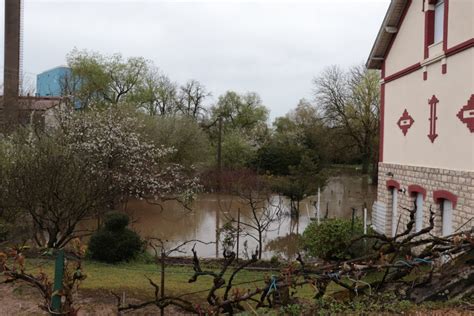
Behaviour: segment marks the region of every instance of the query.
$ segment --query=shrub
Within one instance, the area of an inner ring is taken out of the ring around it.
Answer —
[[[129,223],[129,218],[127,214],[116,212],[112,212],[107,215],[107,216],[106,220],[104,224],[105,229],[109,231],[120,231],[127,227]]]
[[[270,263],[275,266],[278,266],[280,264],[280,260],[278,256],[277,255],[273,255],[270,260]]]
[[[324,221],[319,226],[316,222],[312,222],[305,230],[303,234],[303,245],[308,254],[326,260],[335,260],[348,259],[362,256],[368,253],[371,245],[367,244],[362,240],[352,243],[352,240],[363,235],[363,222],[359,219],[355,220],[353,229],[351,220],[343,219],[329,219]]]
[[[128,215],[116,212],[112,212],[107,217],[104,226],[93,234],[90,240],[88,249],[89,255],[92,259],[109,263],[116,263],[122,261],[127,261],[136,257],[142,250],[143,244],[138,234],[132,231],[126,227],[129,222]]]

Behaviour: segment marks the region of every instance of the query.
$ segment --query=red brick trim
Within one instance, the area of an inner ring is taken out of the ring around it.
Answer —
[[[410,195],[411,196],[415,194],[416,193],[421,193],[423,196],[423,198],[425,201],[427,193],[426,190],[426,189],[418,185],[409,185],[408,187],[408,191]]]
[[[463,51],[468,49],[474,47],[474,38],[465,41],[450,48],[448,48],[448,39],[449,7],[449,0],[445,0],[445,5],[443,39],[443,50],[447,57],[452,56]],[[386,84],[387,83],[405,76],[422,68],[420,63],[416,63],[397,72],[389,76],[385,77],[385,71],[382,72],[382,78]],[[407,13],[410,6],[411,6],[412,0],[409,0],[400,19],[398,26],[399,30]],[[385,61],[390,51],[394,41],[398,33],[392,37],[392,38],[384,57],[385,57]],[[425,20],[425,44],[428,39],[426,32],[429,31],[426,19]],[[447,73],[447,64],[442,67],[442,72],[443,74]],[[427,46],[425,45],[425,52],[428,56],[424,58],[429,58],[429,49],[427,52],[426,50],[432,43]],[[434,10],[426,11],[424,9],[425,13],[432,11],[433,15],[433,23],[434,21]],[[435,4],[437,0],[430,0],[431,4]],[[433,41],[434,39],[434,22],[433,24]]]
[[[454,55],[463,51],[470,48],[474,47],[474,38],[472,38],[468,40],[456,45],[452,47],[447,49],[446,54],[447,57]]]
[[[391,81],[395,80],[412,73],[422,68],[420,63],[417,63],[393,74],[384,78],[384,82],[387,83]]]
[[[423,79],[425,82],[428,78],[428,73],[429,72],[425,71],[423,73]]]
[[[447,200],[451,201],[453,205],[453,209],[455,209],[457,204],[458,197],[454,194],[448,191],[444,190],[438,190],[433,192],[433,198],[436,203],[440,203],[443,200]]]
[[[397,181],[393,180],[387,180],[386,182],[386,186],[388,190],[395,188],[398,190],[400,190],[400,185]]]
[[[444,0],[444,13],[443,32],[443,51],[445,52],[447,51],[448,43],[448,27],[449,9],[449,0]]]
[[[442,74],[446,74],[447,72],[447,64],[442,64]]]
[[[384,118],[385,110],[385,83],[381,83],[380,98],[380,114],[379,135],[379,162],[383,162],[383,157],[384,151],[383,153],[384,139],[384,122],[385,116]],[[382,64],[382,78],[385,74],[385,60]]]
[[[425,13],[425,20],[424,41],[424,59],[430,58],[429,57],[429,46],[433,44],[434,42],[434,20],[435,14],[434,10],[426,10]]]
[[[395,80],[412,73],[422,68],[421,63],[417,63],[413,65],[412,65],[384,78],[385,72],[383,74],[382,79],[383,77],[385,83],[387,83]],[[447,49],[446,53],[446,57],[449,57],[457,54],[463,51],[474,47],[474,38],[471,39],[466,41]]]

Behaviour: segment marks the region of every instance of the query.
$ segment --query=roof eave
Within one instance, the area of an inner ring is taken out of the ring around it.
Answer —
[[[387,28],[391,28],[396,27],[398,31],[398,28],[403,15],[404,10],[409,1],[407,0],[392,0],[387,11],[372,48],[365,66],[369,69],[381,69],[387,52],[391,42],[396,33],[390,32],[387,31]]]

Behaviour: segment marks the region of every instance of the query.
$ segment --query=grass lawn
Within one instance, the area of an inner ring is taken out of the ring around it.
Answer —
[[[83,272],[88,276],[79,287],[84,290],[98,290],[121,293],[124,291],[131,296],[139,298],[152,298],[154,294],[154,289],[149,283],[147,277],[153,280],[156,284],[160,285],[160,269],[156,264],[136,262],[113,264],[109,264],[86,260],[82,264]],[[212,285],[213,278],[209,276],[200,276],[196,282],[190,283],[188,281],[194,272],[191,266],[171,266],[166,267],[165,284],[166,295],[180,295],[191,293],[189,297],[200,301],[206,298],[209,289]],[[234,288],[245,289],[254,289],[266,285],[262,279],[270,277],[278,272],[267,271],[241,270],[233,280]],[[54,261],[47,259],[28,259],[27,264],[27,272],[35,274],[42,270],[53,279]],[[305,285],[297,289],[296,297],[311,299],[316,293],[311,285]],[[382,277],[384,272],[375,272],[362,279],[366,282],[372,282]],[[345,289],[343,287],[331,282],[325,294],[331,294]],[[227,282],[234,268],[230,267],[224,277]],[[203,270],[219,271],[214,267],[207,267],[202,265]],[[407,277],[415,278],[415,274]],[[342,280],[350,283],[346,278]]]
[[[160,284],[160,271],[157,265],[150,263],[143,263],[135,262],[112,265],[93,261],[83,261],[83,271],[87,276],[80,286],[80,289],[87,290],[113,291],[120,294],[124,291],[130,296],[138,298],[152,298],[154,294],[154,289],[148,282],[147,277],[153,280],[155,283]],[[166,268],[165,289],[166,293],[172,295],[182,295],[188,293],[194,293],[187,296],[197,301],[201,301],[205,299],[207,295],[207,291],[212,285],[212,277],[208,276],[201,276],[195,283],[187,283],[194,272],[191,266],[169,266]],[[264,286],[263,278],[271,276],[272,272],[268,272],[244,270],[237,274],[233,282],[235,288],[244,289],[251,289]],[[27,272],[34,274],[42,270],[53,279],[54,264],[52,260],[34,259],[29,259],[27,262]],[[310,298],[314,295],[313,289],[308,285],[298,289],[297,297]],[[226,281],[234,269],[230,268],[224,277]],[[203,269],[217,271],[215,268],[207,268],[203,266]],[[332,290],[341,289],[336,285]],[[245,284],[237,285],[244,282]],[[204,291],[199,293],[194,292]]]

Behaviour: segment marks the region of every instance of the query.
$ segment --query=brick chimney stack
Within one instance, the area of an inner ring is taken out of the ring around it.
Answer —
[[[20,76],[20,56],[21,24],[21,0],[5,0],[5,17],[4,70],[4,98],[3,107],[1,115],[2,125],[12,127],[17,126],[19,119],[19,112],[18,103]]]

